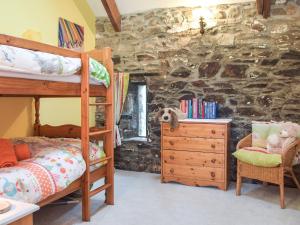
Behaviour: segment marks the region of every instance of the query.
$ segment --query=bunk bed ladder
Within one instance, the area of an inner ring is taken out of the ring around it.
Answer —
[[[113,70],[112,63],[105,65],[111,77],[111,83],[106,92],[106,103],[89,103],[89,57],[87,53],[82,53],[81,60],[82,58],[82,68],[81,97],[81,135],[83,156],[86,162],[87,166],[83,179],[82,192],[83,196],[82,199],[82,217],[84,221],[90,221],[90,198],[105,189],[105,202],[110,205],[114,204],[114,165],[113,146],[114,124],[113,104],[114,96],[113,90],[114,86],[113,81]],[[89,106],[105,105],[105,119],[106,121],[104,130],[94,131],[90,131],[89,124]],[[106,167],[105,184],[91,191],[90,188],[91,183],[90,170],[90,166],[106,161]],[[97,136],[99,135],[104,136],[104,149],[107,157],[98,160],[90,161],[89,154],[89,145],[90,137]],[[108,49],[103,53],[108,54],[102,58],[111,60],[111,50]]]

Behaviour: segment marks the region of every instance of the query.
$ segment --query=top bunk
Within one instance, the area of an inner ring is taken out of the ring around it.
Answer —
[[[97,50],[93,50],[89,52],[78,52],[24,39],[6,35],[0,34],[0,96],[17,97],[80,97],[82,90],[82,84],[84,80],[89,80],[89,93],[90,97],[107,96],[108,92],[112,92],[112,88],[109,84],[113,77],[113,72],[112,51],[109,47]]]

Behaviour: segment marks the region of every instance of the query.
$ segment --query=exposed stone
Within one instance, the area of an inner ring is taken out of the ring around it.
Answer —
[[[241,14],[241,10],[239,6],[234,6],[236,7],[231,7],[228,11],[228,18],[238,18]]]
[[[244,78],[246,77],[246,73],[245,73],[249,66],[247,65],[231,64],[229,64],[225,66],[225,69],[221,76],[223,77],[240,78]]]
[[[238,103],[236,100],[232,99],[229,100],[229,101],[231,105],[236,106]]]
[[[208,87],[208,85],[202,80],[196,80],[198,81],[193,81],[192,84],[193,86],[203,88],[204,87]]]
[[[193,93],[189,93],[184,95],[183,95],[178,99],[181,100],[189,100],[193,98],[195,98],[195,94]]]
[[[274,66],[278,63],[279,59],[264,59],[261,61],[261,65],[266,66]]]
[[[273,73],[276,75],[286,76],[289,77],[295,77],[300,76],[300,66],[299,68],[291,69],[280,70],[276,72]]]
[[[287,24],[283,22],[279,23],[277,23],[272,25],[272,26],[269,27],[270,32],[274,34],[279,34],[287,32],[289,28]]]
[[[221,117],[227,118],[232,116],[233,112],[233,110],[231,108],[227,107],[219,107],[218,110],[218,116]]]
[[[239,59],[232,61],[235,63],[243,63],[247,64],[252,63],[256,63],[256,60],[252,59]]]
[[[272,97],[267,95],[265,96],[261,96],[257,98],[258,104],[265,107],[268,107],[272,105]]]
[[[160,103],[161,104],[152,104],[148,105],[148,110],[152,112],[158,112],[159,110],[160,109],[165,107],[165,105]]]
[[[265,58],[271,56],[272,52],[270,51],[264,51],[260,53],[259,52],[258,57],[263,58]]]
[[[215,101],[219,103],[220,104],[224,104],[225,102],[225,100],[223,96],[221,95],[206,95],[205,98],[205,100],[210,101]]]
[[[224,11],[218,11],[215,15],[215,19],[225,19],[226,17],[226,12]]]
[[[189,76],[190,76],[191,72],[188,68],[184,67],[181,67],[183,66],[177,68],[171,72],[171,76],[176,77],[180,77],[185,78]]]
[[[235,44],[235,36],[230,34],[218,34],[217,39],[217,44],[220,46],[224,46],[233,47]]]
[[[137,55],[137,60],[140,61],[148,60],[152,60],[156,58],[154,55],[145,53],[146,54],[141,54]]]
[[[256,14],[256,7],[255,2],[251,3],[228,4],[208,7],[212,14],[216,23],[212,25],[210,20],[203,36],[199,32],[199,23],[193,19],[193,8],[171,8],[150,10],[146,12],[127,15],[122,16],[122,32],[115,32],[108,18],[97,18],[96,48],[111,47],[114,53],[115,71],[126,71],[132,74],[138,74],[146,80],[148,93],[147,97],[148,115],[147,129],[149,134],[147,143],[133,142],[123,142],[121,148],[115,151],[115,166],[122,169],[153,172],[160,173],[160,126],[154,119],[158,110],[164,107],[179,107],[179,99],[203,98],[209,101],[219,101],[219,116],[233,118],[230,143],[230,151],[234,151],[237,142],[251,131],[251,120],[280,120],[300,122],[300,89],[298,88],[300,63],[300,23],[299,19],[300,11],[300,0],[294,0],[282,5],[272,5],[271,12],[272,16],[266,20]],[[97,125],[103,125],[103,112],[97,109]],[[232,158],[231,177],[235,177],[236,161]]]
[[[256,79],[263,78],[267,77],[267,74],[264,72],[257,71],[253,71],[249,73],[249,77],[253,79]]]
[[[212,60],[214,60],[219,61],[223,59],[223,55],[221,54],[216,54],[212,56]]]
[[[260,116],[264,115],[263,114],[252,107],[239,107],[241,108],[237,108],[237,113],[242,116],[255,117]]]
[[[264,88],[269,84],[265,83],[253,83],[246,85],[245,89],[246,88],[256,88],[260,89]]]
[[[274,8],[271,10],[271,14],[274,16],[281,15],[286,15],[287,14],[285,10],[282,8]]]
[[[275,0],[275,4],[285,4],[287,1],[288,0]]]
[[[203,63],[199,66],[198,70],[200,79],[201,77],[205,77],[210,78],[215,76],[218,72],[221,67],[219,63],[217,62],[210,62],[206,63]]]
[[[230,88],[225,88],[223,89],[216,89],[215,91],[218,93],[231,94],[232,95],[233,94],[237,94],[238,93],[237,90]]]
[[[281,59],[289,59],[296,60],[300,60],[300,51],[292,50],[290,50],[290,51],[283,54],[282,53]]]
[[[262,23],[259,21],[255,20],[251,25],[251,28],[256,31],[261,32],[265,30],[266,30],[266,26]]]
[[[295,5],[293,4],[288,4],[286,8],[287,15],[292,15],[296,13],[297,11],[297,9]]]
[[[170,88],[173,89],[179,89],[180,90],[184,88],[187,84],[187,82],[182,81],[179,81],[171,83]]]
[[[121,63],[121,59],[119,55],[114,55],[112,58],[112,59],[114,63],[114,65],[120,64]]]

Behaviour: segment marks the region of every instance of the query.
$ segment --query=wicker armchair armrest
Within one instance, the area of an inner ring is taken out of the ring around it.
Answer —
[[[239,141],[237,145],[236,149],[240,149],[246,147],[251,147],[252,145],[252,134],[250,134],[248,135]]]
[[[298,138],[297,140],[293,142],[287,146],[283,149],[282,150],[282,165],[286,167],[288,167],[292,166],[293,161],[297,152],[297,149],[300,145],[300,141]]]

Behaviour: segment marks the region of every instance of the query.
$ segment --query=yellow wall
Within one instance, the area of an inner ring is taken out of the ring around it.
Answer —
[[[85,42],[85,50],[90,50],[94,48],[95,44],[95,17],[92,11],[87,4],[85,0],[0,0],[0,33],[21,37],[25,37],[49,44],[57,46],[58,42],[58,18],[62,17],[78,24],[84,26]],[[31,98],[0,98],[0,137],[27,136],[32,134],[33,114]],[[55,125],[69,123],[80,124],[80,99],[43,99],[41,103],[41,119],[42,123],[47,123]]]

